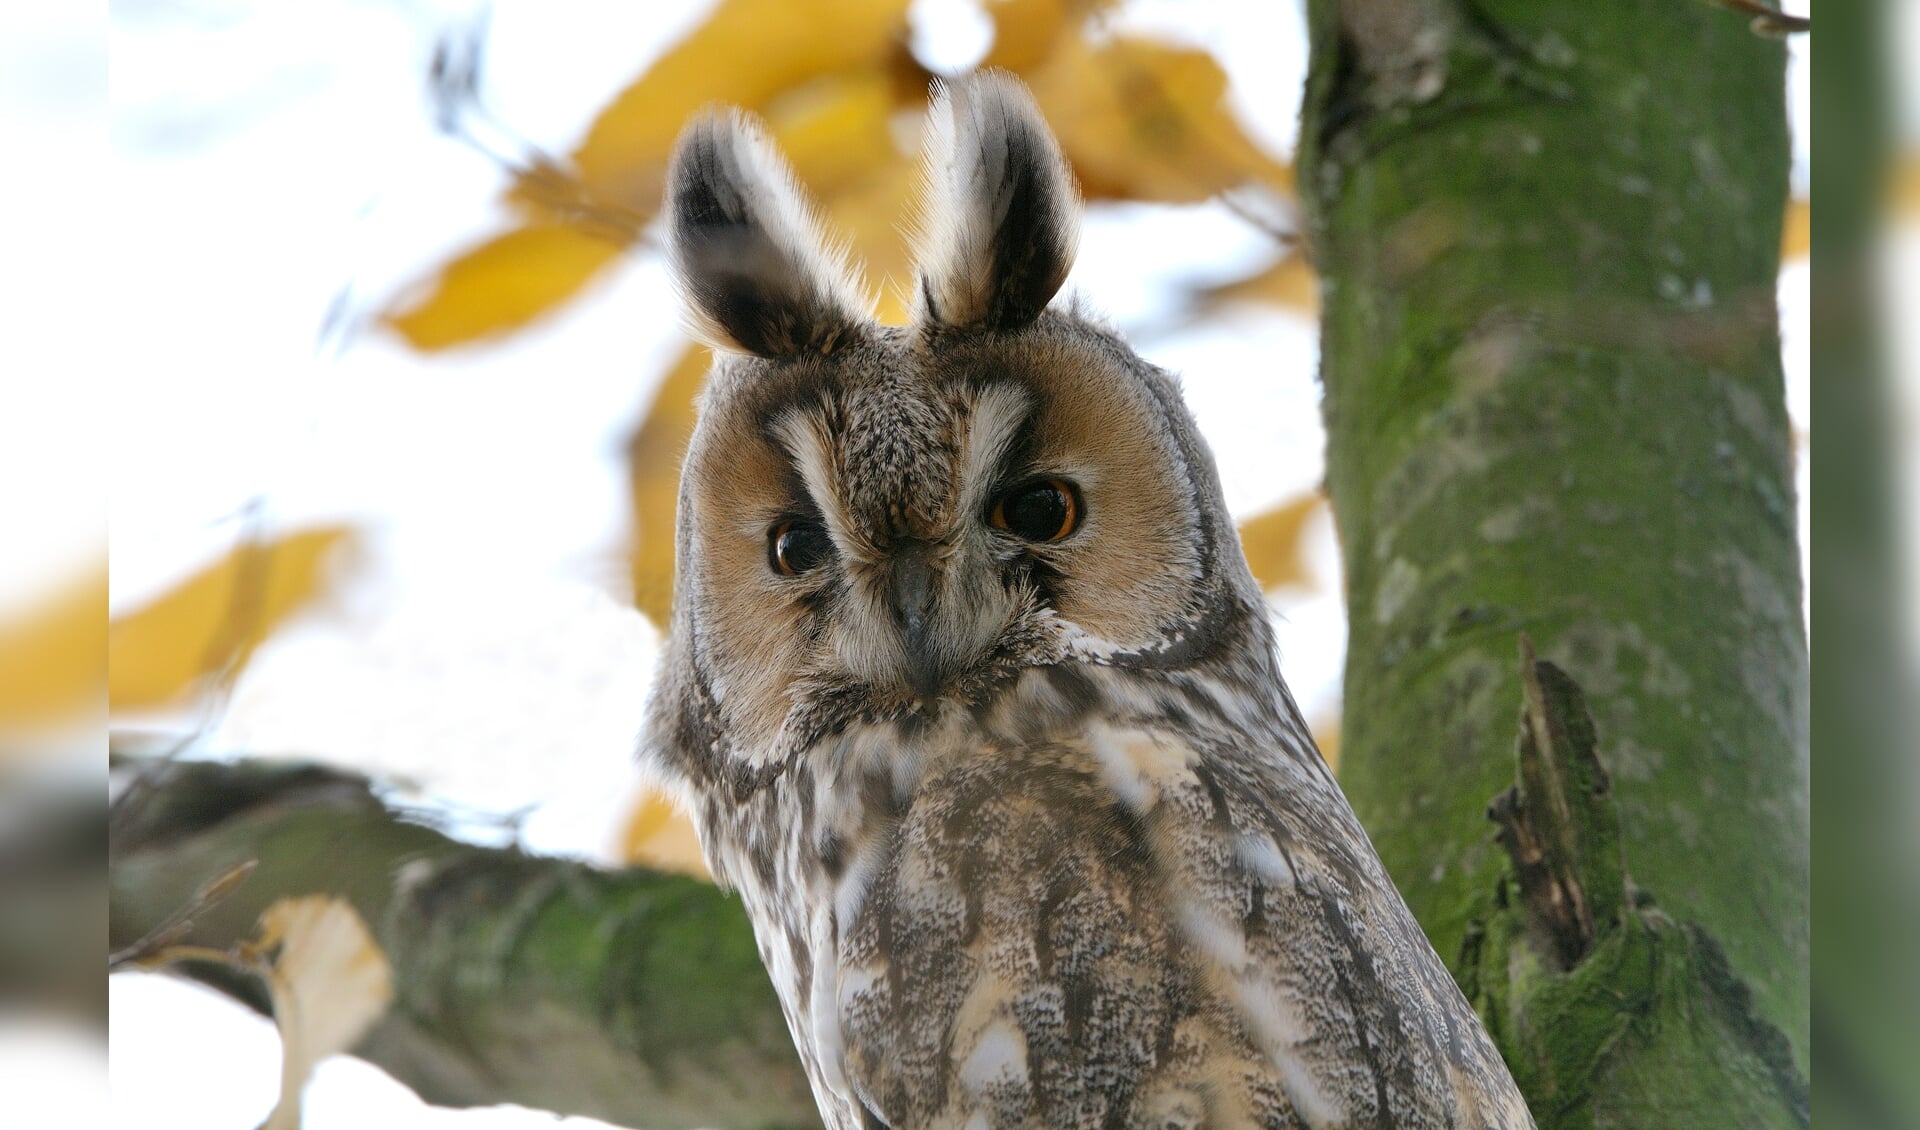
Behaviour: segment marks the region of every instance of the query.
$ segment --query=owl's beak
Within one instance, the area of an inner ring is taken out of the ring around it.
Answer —
[[[931,698],[939,689],[946,675],[938,643],[933,634],[934,577],[929,561],[930,546],[920,542],[897,543],[893,551],[892,597],[905,648],[908,679],[922,698]]]

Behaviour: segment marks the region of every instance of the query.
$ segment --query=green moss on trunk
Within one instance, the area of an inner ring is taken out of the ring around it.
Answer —
[[[1510,656],[1523,630],[1589,694],[1633,878],[1673,916],[1716,938],[1763,1019],[1788,1033],[1798,1063],[1807,1063],[1808,792],[1806,654],[1774,290],[1787,172],[1783,49],[1720,9],[1681,0],[1545,5],[1512,1],[1439,9],[1400,0],[1318,0],[1300,167],[1325,294],[1322,332],[1329,483],[1345,555],[1350,631],[1341,781],[1414,910],[1458,973],[1467,943],[1488,944],[1508,863],[1483,815],[1488,800],[1513,780],[1507,735],[1522,688]],[[1412,54],[1382,55],[1369,28],[1395,19],[1430,22]]]

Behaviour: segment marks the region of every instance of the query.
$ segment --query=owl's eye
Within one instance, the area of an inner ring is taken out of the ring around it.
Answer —
[[[832,556],[834,552],[832,542],[824,529],[815,523],[795,520],[786,520],[777,523],[769,533],[769,565],[775,572],[788,576],[797,576],[811,570]]]
[[[989,517],[990,524],[1029,542],[1053,542],[1065,538],[1077,529],[1081,514],[1077,495],[1071,484],[1061,479],[1039,479],[1018,485],[1001,496],[995,503]]]

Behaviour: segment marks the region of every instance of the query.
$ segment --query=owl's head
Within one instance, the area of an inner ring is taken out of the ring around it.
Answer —
[[[752,121],[738,112],[707,115],[683,133],[670,173],[667,244],[692,324],[719,351],[682,472],[674,625],[655,710],[655,741],[688,759],[777,760],[858,719],[931,717],[949,709],[979,709],[1026,669],[1067,663],[1177,667],[1207,653],[1226,625],[1242,623],[1259,601],[1223,504],[1212,461],[1170,378],[1078,312],[1049,307],[1073,263],[1079,197],[1053,136],[1019,82],[991,72],[946,89],[935,100],[919,230],[915,314],[907,327],[882,326],[846,257],[827,243],[784,163]]]

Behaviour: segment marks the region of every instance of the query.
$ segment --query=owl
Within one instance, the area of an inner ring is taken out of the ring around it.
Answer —
[[[1527,1127],[1533,1124],[1502,1060],[1390,881],[1314,744],[1279,672],[1266,606],[1243,558],[1210,454],[1170,377],[1078,309],[1053,303],[1076,253],[1079,196],[1053,136],[1018,81],[989,72],[935,92],[910,325],[881,325],[847,256],[828,242],[783,160],[748,116],[713,112],[685,129],[669,171],[665,242],[691,324],[717,350],[681,478],[674,615],[653,697],[643,754],[692,810],[712,873],[741,896],[827,1126],[854,1128]]]

